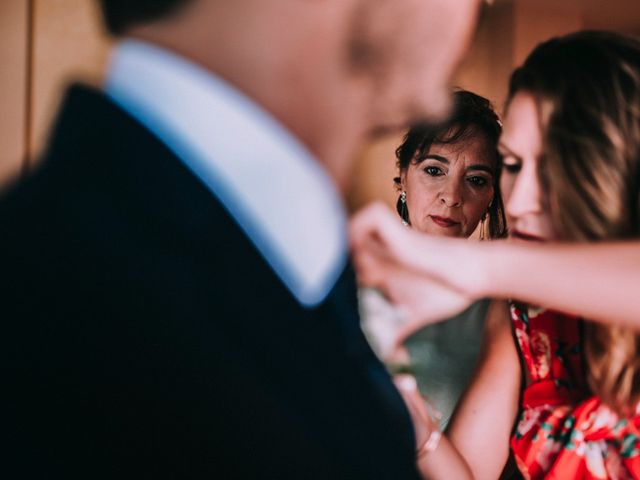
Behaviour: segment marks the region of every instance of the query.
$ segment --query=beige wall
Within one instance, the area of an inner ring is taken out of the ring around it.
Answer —
[[[35,155],[42,148],[51,119],[56,111],[65,87],[69,82],[78,79],[92,83],[99,82],[103,74],[108,52],[108,43],[100,25],[96,1],[90,0],[35,0],[34,15],[33,82],[33,128],[29,144]]]
[[[0,186],[31,165],[44,143],[50,122],[57,108],[65,85],[73,78],[81,78],[91,82],[98,82],[104,70],[109,44],[99,25],[96,2],[89,0],[1,0],[0,5],[0,102],[2,109],[0,120]]]
[[[527,2],[515,4],[513,22],[514,26],[513,49],[513,65],[517,66],[524,62],[529,53],[540,42],[553,37],[579,30],[583,27],[584,21],[583,7],[572,2],[568,2],[544,0],[539,0],[535,2]]]
[[[19,171],[24,158],[26,141],[27,63],[28,16],[29,11],[28,4],[25,0],[1,0],[0,5],[0,106],[2,113],[0,117],[0,182],[14,175]]]
[[[502,112],[507,92],[507,79],[513,67],[514,48],[513,43],[515,25],[513,21],[515,6],[509,2],[504,4],[497,4],[484,12],[472,46],[455,80],[454,84],[490,99],[494,104],[498,112]]]

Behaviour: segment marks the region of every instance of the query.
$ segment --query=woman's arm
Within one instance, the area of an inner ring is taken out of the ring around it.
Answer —
[[[446,436],[442,437],[434,451],[422,451],[417,458],[419,470],[424,479],[497,479],[503,470],[509,454],[509,438],[517,414],[520,382],[520,365],[511,332],[508,308],[504,302],[494,301],[488,311],[480,360],[473,380],[459,403]],[[418,449],[425,443],[437,425],[429,416],[412,377],[403,377],[395,381],[405,400],[414,422]]]
[[[469,293],[474,296],[490,296],[504,298],[515,298],[536,305],[542,305],[569,313],[573,313],[593,320],[627,326],[640,329],[640,241],[622,243],[533,245],[512,244],[501,242],[495,245],[482,245],[483,252],[468,251],[469,256],[480,254],[480,270],[486,270],[487,279],[478,283]]]
[[[406,307],[417,327],[443,318],[440,313],[463,308],[476,299],[484,297],[513,298],[533,304],[537,304],[586,317],[593,320],[640,328],[640,241],[601,244],[564,244],[512,243],[505,241],[478,242],[429,236],[417,233],[400,225],[387,207],[379,204],[367,208],[355,217],[351,224],[352,244],[359,275],[363,282],[378,287],[392,299]],[[402,269],[422,274],[423,287],[430,283],[435,288],[449,287],[451,294],[428,304],[417,295],[410,295],[391,284],[396,280],[389,273]]]
[[[509,454],[509,440],[518,411],[518,404],[521,381],[521,368],[515,343],[511,332],[511,324],[508,307],[504,301],[493,301],[487,313],[481,353],[475,374],[457,406],[447,431],[447,437],[464,458],[477,479],[498,479],[505,465]]]
[[[437,422],[430,418],[424,400],[419,392],[414,378],[407,375],[401,375],[394,378],[396,384],[404,399],[413,421],[416,437],[417,452],[416,461],[419,472],[424,479],[437,480],[443,480],[454,479],[459,480],[474,479],[473,475],[465,460],[446,437],[439,435]]]

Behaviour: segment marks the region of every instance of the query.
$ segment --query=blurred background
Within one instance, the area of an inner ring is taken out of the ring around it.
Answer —
[[[34,167],[35,161],[46,140],[47,129],[56,110],[64,87],[70,81],[78,78],[91,83],[99,83],[108,57],[109,41],[100,26],[95,2],[91,0],[1,0],[0,7],[0,100],[2,114],[0,118],[0,188],[12,179]],[[498,110],[502,113],[509,73],[537,43],[553,36],[581,29],[605,29],[640,35],[640,0],[495,0],[484,8],[475,40],[455,81],[455,85],[477,92],[493,101]],[[395,175],[394,150],[400,142],[402,131],[363,147],[354,171],[354,186],[348,200],[350,209],[354,209],[373,199],[381,199],[391,205],[395,205],[396,195],[392,180]]]

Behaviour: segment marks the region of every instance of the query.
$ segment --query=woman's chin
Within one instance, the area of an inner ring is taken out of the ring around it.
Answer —
[[[461,232],[460,228],[450,228],[452,227],[444,228],[436,226],[432,228],[418,228],[416,229],[422,233],[430,235],[442,237],[455,238],[463,238],[467,237]]]

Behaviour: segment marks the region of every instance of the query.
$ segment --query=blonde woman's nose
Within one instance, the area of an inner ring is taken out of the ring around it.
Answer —
[[[506,209],[509,216],[514,217],[520,217],[527,214],[537,214],[542,212],[541,189],[536,169],[523,167],[515,182],[512,190],[507,202]]]

